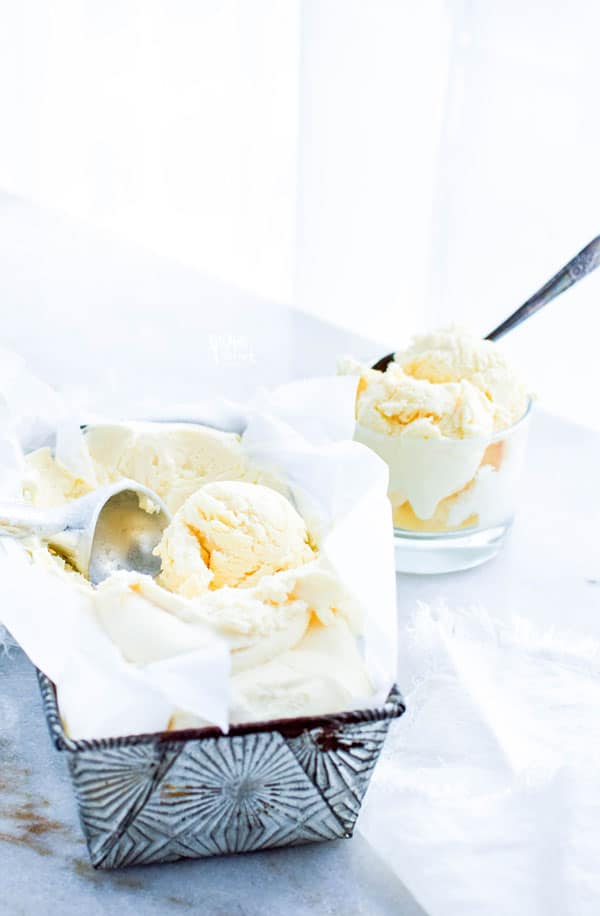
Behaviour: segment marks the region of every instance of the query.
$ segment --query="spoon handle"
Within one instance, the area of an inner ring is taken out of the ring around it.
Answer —
[[[486,339],[494,341],[500,338],[524,321],[567,289],[589,274],[600,265],[600,235],[587,245],[555,275],[520,307],[497,327],[487,335]]]

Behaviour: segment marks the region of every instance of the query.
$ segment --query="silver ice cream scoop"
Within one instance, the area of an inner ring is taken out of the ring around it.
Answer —
[[[161,500],[153,491],[131,480],[124,480],[117,483],[101,487],[61,507],[43,510],[19,503],[0,503],[0,535],[21,538],[34,534],[43,539],[96,585],[117,570],[130,570],[156,576],[160,570],[160,559],[152,554],[170,520],[170,514]],[[153,511],[142,508],[141,501]]]

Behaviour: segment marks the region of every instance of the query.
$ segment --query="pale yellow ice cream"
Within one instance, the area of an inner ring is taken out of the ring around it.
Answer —
[[[478,338],[463,330],[451,329],[415,337],[408,348],[397,352],[384,373],[347,359],[340,361],[340,373],[358,375],[355,438],[376,451],[388,464],[390,475],[389,491],[396,526],[423,531],[449,530],[478,524],[481,515],[471,496],[463,503],[470,508],[466,515],[456,503],[469,487],[472,492],[480,468],[488,467],[497,472],[503,460],[506,466],[508,451],[502,457],[499,436],[526,413],[529,401],[527,390],[496,344]],[[488,485],[477,490],[488,498],[494,489]]]
[[[173,518],[155,552],[162,560],[160,583],[165,587],[188,597],[202,594],[208,589],[218,589],[224,585],[246,587],[255,584],[265,575],[298,567],[314,559],[305,523],[288,500],[277,492],[261,485],[237,481],[209,483],[189,497]]]
[[[229,643],[234,671],[247,670],[266,663],[284,651],[294,648],[313,622],[327,627],[342,618],[353,633],[358,634],[362,626],[360,609],[333,573],[318,559],[299,568],[265,576],[256,585],[242,589],[226,586],[192,598],[169,592],[147,576],[122,572],[112,576],[96,589],[97,608],[103,624],[129,661],[142,665],[181,652],[180,627],[172,627],[173,619],[189,630],[190,639],[194,639],[194,628],[199,627],[198,639],[204,627],[209,626]],[[143,625],[145,608],[149,608],[147,623],[152,625],[145,633]]]
[[[244,452],[239,435],[219,431],[199,424],[151,423],[103,424],[88,428],[85,433],[85,442],[91,461],[94,476],[87,480],[73,474],[54,458],[49,448],[40,449],[28,455],[26,461],[27,471],[23,486],[25,494],[36,506],[43,508],[60,505],[99,486],[128,478],[147,486],[159,495],[172,513],[176,512],[190,495],[206,483],[222,480],[242,480],[261,483],[285,492],[285,484],[273,474],[252,466]]]
[[[297,568],[265,575],[254,585],[243,588],[224,586],[192,598],[169,592],[150,578],[131,573],[117,573],[100,585],[94,594],[97,615],[107,633],[129,663],[144,665],[204,646],[208,629],[225,639],[230,648],[232,671],[232,721],[324,713],[347,708],[355,698],[368,696],[371,690],[365,667],[357,648],[356,638],[362,627],[361,609],[335,576],[319,558]],[[192,721],[184,717],[169,727],[189,727]],[[315,637],[321,653],[308,652]],[[299,701],[306,697],[306,707]]]
[[[341,372],[361,375],[357,397],[357,419],[362,425],[375,431],[393,435],[406,432],[419,437],[440,436],[460,439],[499,431],[516,422],[525,412],[528,401],[527,391],[497,345],[459,330],[447,330],[415,337],[409,347],[397,352],[385,372],[376,371],[348,360],[342,361]]]
[[[231,681],[232,701],[230,718],[233,723],[303,716],[320,715],[332,709],[346,710],[359,698],[369,698],[371,686],[358,651],[355,638],[344,619],[338,618],[329,627],[313,623],[293,650],[284,652],[260,667],[233,674]],[[171,723],[171,728],[193,728],[205,723],[183,712],[176,712]]]
[[[114,574],[96,588],[39,545],[31,547],[32,558],[91,595],[97,620],[128,663],[140,667],[207,646],[216,633],[229,647],[231,662],[231,721],[239,721],[336,712],[371,694],[370,682],[355,639],[362,633],[362,610],[318,551],[303,519],[285,496],[257,481],[269,480],[286,493],[286,486],[260,469],[250,467],[238,437],[201,427],[177,425],[122,424],[92,428],[85,434],[95,474],[94,481],[79,479],[54,459],[48,448],[29,455],[23,493],[37,506],[59,506],[102,484],[127,476],[155,490],[175,512],[157,549],[163,566],[158,580],[125,571]],[[192,720],[180,709],[172,717],[169,728],[185,727]]]
[[[271,486],[281,484],[262,471],[251,466],[242,448],[240,436],[195,424],[158,424],[138,423],[93,427],[86,432],[86,442],[94,465],[98,486],[124,478],[131,478],[155,491],[163,500],[171,512],[176,512],[190,495],[207,483],[220,480],[246,480],[252,482],[266,482]]]
[[[50,508],[60,506],[73,499],[78,498],[93,490],[93,484],[86,480],[73,474],[64,466],[53,457],[50,448],[41,448],[26,456],[26,472],[22,484],[24,496],[31,502],[39,508]]]

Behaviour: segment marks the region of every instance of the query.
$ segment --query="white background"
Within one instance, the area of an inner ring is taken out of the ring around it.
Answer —
[[[87,224],[279,302],[295,304],[393,348],[417,329],[460,321],[485,334],[600,231],[600,131],[596,95],[600,76],[596,40],[600,25],[600,7],[586,0],[541,0],[470,3],[453,0],[179,0],[0,0],[0,189],[69,214]],[[600,427],[598,350],[600,271],[504,342],[546,405],[576,421]]]

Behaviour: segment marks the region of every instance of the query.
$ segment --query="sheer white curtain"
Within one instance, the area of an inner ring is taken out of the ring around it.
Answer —
[[[465,3],[456,14],[432,228],[429,313],[432,324],[444,323],[451,316],[485,334],[600,232],[600,123],[597,100],[600,72],[597,37],[600,30],[600,5],[582,0],[528,0],[505,0],[501,3]],[[583,424],[600,425],[600,269],[505,339],[502,344],[529,377],[543,404]]]
[[[290,300],[293,273],[298,137],[297,109],[300,41],[298,0],[45,0],[0,0],[0,187],[64,211],[127,239],[269,296]]]
[[[392,346],[419,327],[461,321],[483,334],[600,230],[600,187],[596,179],[600,150],[600,120],[595,116],[600,67],[595,38],[600,30],[600,7],[585,0],[505,0],[500,4],[448,0],[103,0],[0,0],[0,189],[67,212],[88,223],[270,298],[291,303]],[[600,272],[510,337],[505,345],[525,367],[543,402],[577,420],[600,426],[599,392]]]
[[[297,252],[297,297],[303,307],[382,340],[397,340],[426,323],[431,216],[445,99],[451,31],[451,11],[444,0],[413,3],[390,0],[307,0],[302,6],[302,55],[300,134],[299,230]]]

